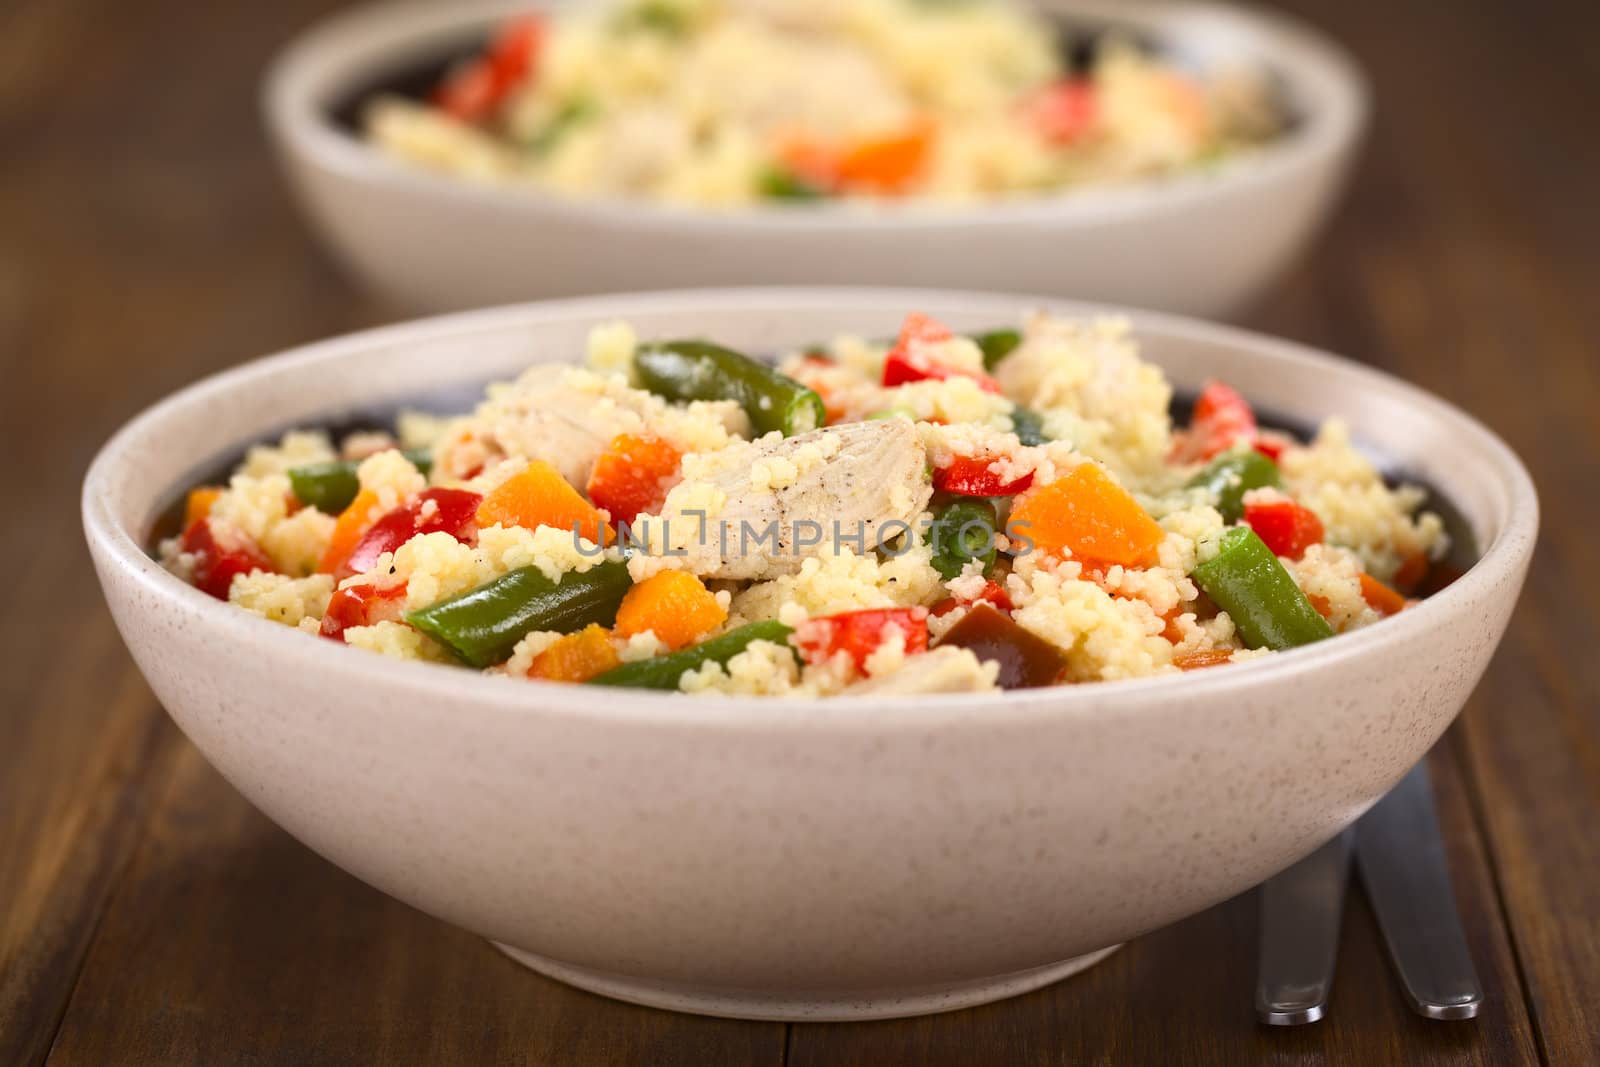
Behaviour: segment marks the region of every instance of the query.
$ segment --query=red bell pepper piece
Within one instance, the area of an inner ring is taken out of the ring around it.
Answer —
[[[889,639],[887,631],[892,627],[904,634],[906,653],[923,653],[928,647],[927,617],[929,613],[926,607],[859,610],[811,620],[800,627],[797,638],[798,647],[808,663],[823,663],[839,652],[847,652],[859,670],[863,667],[867,658]]]
[[[180,539],[181,551],[194,556],[193,585],[216,599],[227,600],[234,576],[258,570],[274,574],[278,570],[254,542],[241,532],[230,529],[219,539],[213,521],[209,518],[201,518],[190,525]]]
[[[1241,445],[1254,445],[1258,435],[1256,418],[1247,401],[1231,387],[1214,380],[1206,383],[1196,402],[1188,429],[1178,435],[1170,459],[1174,462],[1191,462],[1207,460],[1222,452]]]
[[[445,532],[462,542],[473,543],[476,538],[476,513],[482,498],[479,494],[459,489],[430,489],[424,491],[412,502],[395,509],[376,520],[335,573],[336,581],[371,569],[382,554],[394,551],[419,534]]]
[[[1243,512],[1244,521],[1261,539],[1275,555],[1297,560],[1301,558],[1308,547],[1321,542],[1324,537],[1324,527],[1318,515],[1288,499],[1264,503],[1246,503]]]
[[[1094,86],[1083,78],[1067,78],[1042,90],[1031,98],[1024,106],[1027,118],[1045,139],[1056,144],[1069,144],[1078,140],[1091,131],[1098,117],[1098,100]]]
[[[891,387],[924,380],[943,380],[956,377],[972,378],[986,391],[998,393],[1002,390],[997,381],[985,373],[957,370],[934,362],[926,354],[926,347],[950,340],[954,335],[947,327],[928,316],[914,312],[907,316],[895,344],[886,355],[882,381],[883,386]]]
[[[1007,480],[990,469],[992,460],[981,458],[957,456],[949,467],[935,467],[933,474],[934,489],[957,495],[985,497],[1013,496],[1031,487],[1035,476],[1030,472],[1018,478]]]
[[[345,630],[351,627],[368,626],[383,620],[398,621],[408,585],[403,582],[385,589],[379,589],[365,583],[335,590],[322,620],[319,632],[321,636],[343,641]]]
[[[987,603],[1000,610],[1008,613],[1013,610],[1014,605],[1005,587],[993,580],[989,580],[975,598],[965,599],[954,596],[947,597],[936,604],[930,609],[930,616],[935,617],[943,616],[958,607]]]
[[[1282,431],[1270,430],[1259,430],[1253,445],[1255,450],[1273,461],[1278,462],[1285,451],[1299,443],[1291,436]]]
[[[534,76],[543,37],[543,24],[538,18],[529,17],[509,22],[500,29],[482,56],[455,70],[436,89],[434,99],[435,105],[461,121],[476,122],[488,117],[518,84]]]

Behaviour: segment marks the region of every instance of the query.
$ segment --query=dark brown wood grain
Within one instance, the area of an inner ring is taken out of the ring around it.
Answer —
[[[1255,902],[1250,894],[1132,944],[1089,973],[1011,1002],[916,1021],[788,1027],[695,1018],[619,1005],[529,974],[474,938],[382,897],[306,851],[248,806],[170,725],[128,659],[101,602],[76,523],[78,480],[95,447],[121,420],[174,387],[246,357],[403,314],[362,297],[310,242],[268,161],[256,114],[256,81],[271,50],[336,0],[285,0],[272,4],[11,0],[0,9],[0,420],[14,449],[0,558],[18,562],[0,622],[0,1064],[469,1062],[832,1065],[918,1063],[1582,1064],[1600,1062],[1600,641],[1590,590],[1600,569],[1594,472],[1599,457],[1600,213],[1596,209],[1599,8],[1581,2],[1285,3],[1344,40],[1370,68],[1380,111],[1337,224],[1246,321],[1396,371],[1487,419],[1527,461],[1542,491],[1544,534],[1522,603],[1495,664],[1432,763],[1462,913],[1490,1001],[1477,1023],[1428,1025],[1405,1012],[1360,894],[1347,915],[1331,1018],[1290,1032],[1252,1022]]]

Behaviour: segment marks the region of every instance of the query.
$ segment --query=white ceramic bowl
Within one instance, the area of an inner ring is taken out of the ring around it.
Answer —
[[[711,285],[845,283],[943,286],[1070,295],[1211,316],[1229,313],[1278,274],[1315,231],[1337,193],[1367,112],[1364,80],[1336,46],[1296,22],[1203,2],[1130,4],[1117,0],[1043,0],[1043,9],[1080,22],[1128,26],[1202,65],[1238,60],[1260,64],[1278,75],[1301,122],[1280,143],[1217,170],[986,206],[904,205],[876,211],[835,204],[720,213],[635,202],[561,200],[529,189],[490,187],[436,174],[384,156],[332,121],[331,111],[376,80],[471,45],[510,11],[559,7],[559,0],[475,0],[446,4],[412,1],[358,9],[323,22],[287,47],[269,71],[263,102],[279,157],[314,226],[355,273],[392,298],[424,310],[451,310],[517,300],[634,289]]]
[[[691,1011],[776,1018],[874,1017],[978,1004],[1053,981],[1121,942],[1227,898],[1290,864],[1353,821],[1423,755],[1452,719],[1484,670],[1517,597],[1537,532],[1537,501],[1524,467],[1491,432],[1447,404],[1383,374],[1259,335],[1156,315],[1133,315],[1142,348],[1185,390],[1214,374],[1241,386],[1262,408],[1308,424],[1340,412],[1366,449],[1438,488],[1463,514],[1483,554],[1469,573],[1441,593],[1373,628],[1255,662],[1191,675],[994,695],[799,702],[698,698],[503,680],[435,665],[399,663],[302,635],[206,597],[160,570],[145,550],[153,522],[190,484],[277,431],[434,397],[458,406],[486,380],[578,353],[590,325],[624,315],[645,335],[708,335],[755,353],[793,347],[838,330],[887,333],[908,308],[923,308],[962,330],[991,326],[1037,305],[1080,314],[1084,307],[1025,298],[884,290],[732,290],[589,299],[471,313],[357,334],[261,360],[195,384],[139,416],[107,443],[88,472],[83,501],[86,534],[114,618],[147,679],[181,728],[236,787],[288,831],[356,876],[421,909],[495,940],[537,970],[616,997]]]

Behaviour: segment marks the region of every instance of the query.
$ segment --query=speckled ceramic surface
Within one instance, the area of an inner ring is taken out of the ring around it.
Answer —
[[[345,12],[307,31],[277,58],[264,86],[263,104],[280,160],[316,229],[355,272],[384,293],[422,310],[444,310],[571,294],[704,285],[818,283],[929,285],[1066,294],[1212,316],[1232,310],[1282,270],[1320,225],[1340,187],[1366,117],[1366,87],[1355,64],[1333,43],[1286,18],[1215,3],[1041,0],[1038,6],[1070,23],[1120,26],[1160,45],[1182,63],[1263,65],[1282,84],[1298,122],[1292,131],[1269,149],[1220,169],[985,206],[896,205],[877,213],[838,204],[719,213],[651,204],[557,199],[533,190],[476,185],[388,159],[330,122],[329,108],[379,76],[477,40],[507,12],[561,7],[561,0],[401,0]]]
[[[88,541],[115,619],[146,677],[184,731],[245,796],[309,846],[383,891],[504,945],[535,968],[626,999],[681,1009],[773,1018],[871,1017],[952,1007],[1025,990],[1081,965],[1080,958],[1207,907],[1271,875],[1349,824],[1413,764],[1451,721],[1486,666],[1516,599],[1536,536],[1537,502],[1525,470],[1496,437],[1449,405],[1384,375],[1280,341],[1163,316],[1134,315],[1143,350],[1183,389],[1214,375],[1237,384],[1263,408],[1309,423],[1341,412],[1364,447],[1437,486],[1468,519],[1483,559],[1449,589],[1391,620],[1320,645],[1201,674],[1001,695],[820,702],[715,700],[515,682],[419,663],[397,663],[301,635],[216,602],[161,572],[144,550],[153,519],[189,485],[258,440],[285,428],[426,399],[459,409],[485,380],[577,354],[592,323],[627,316],[644,336],[705,334],[758,353],[843,331],[883,334],[912,306],[966,331],[1011,319],[1024,308],[1085,309],[1046,300],[877,290],[753,290],[603,298],[481,312],[354,335],[257,362],[190,387],[132,421],[90,467],[82,500]]]

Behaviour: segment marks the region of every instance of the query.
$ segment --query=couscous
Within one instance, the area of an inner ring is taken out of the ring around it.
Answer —
[[[914,313],[891,341],[846,336],[785,355],[775,368],[708,341],[642,342],[624,321],[594,328],[582,364],[543,364],[494,387],[470,415],[402,414],[393,430],[331,436],[307,430],[252,449],[226,483],[190,491],[181,534],[159,545],[165,566],[202,590],[275,622],[385,656],[455,663],[502,676],[707,693],[817,696],[987,690],[1124,679],[1216,666],[1335,636],[1404,609],[1448,544],[1420,489],[1389,486],[1332,419],[1309,442],[1260,426],[1244,397],[1219,381],[1201,391],[1187,426],[1173,429],[1170,387],[1159,368],[1141,360],[1126,322],[1031,316],[1017,328],[965,337]]]
[[[713,207],[783,200],[919,198],[957,202],[1043,192],[1202,167],[1273,139],[1286,123],[1262,72],[1247,67],[1193,72],[1117,38],[1096,45],[1082,69],[1064,57],[1060,27],[1018,5],[980,0],[632,0],[619,4],[575,6],[556,17],[529,16],[506,23],[482,53],[451,68],[427,100],[381,95],[364,109],[365,135],[379,148],[410,163],[469,179],[530,186],[574,197],[626,197]]]

